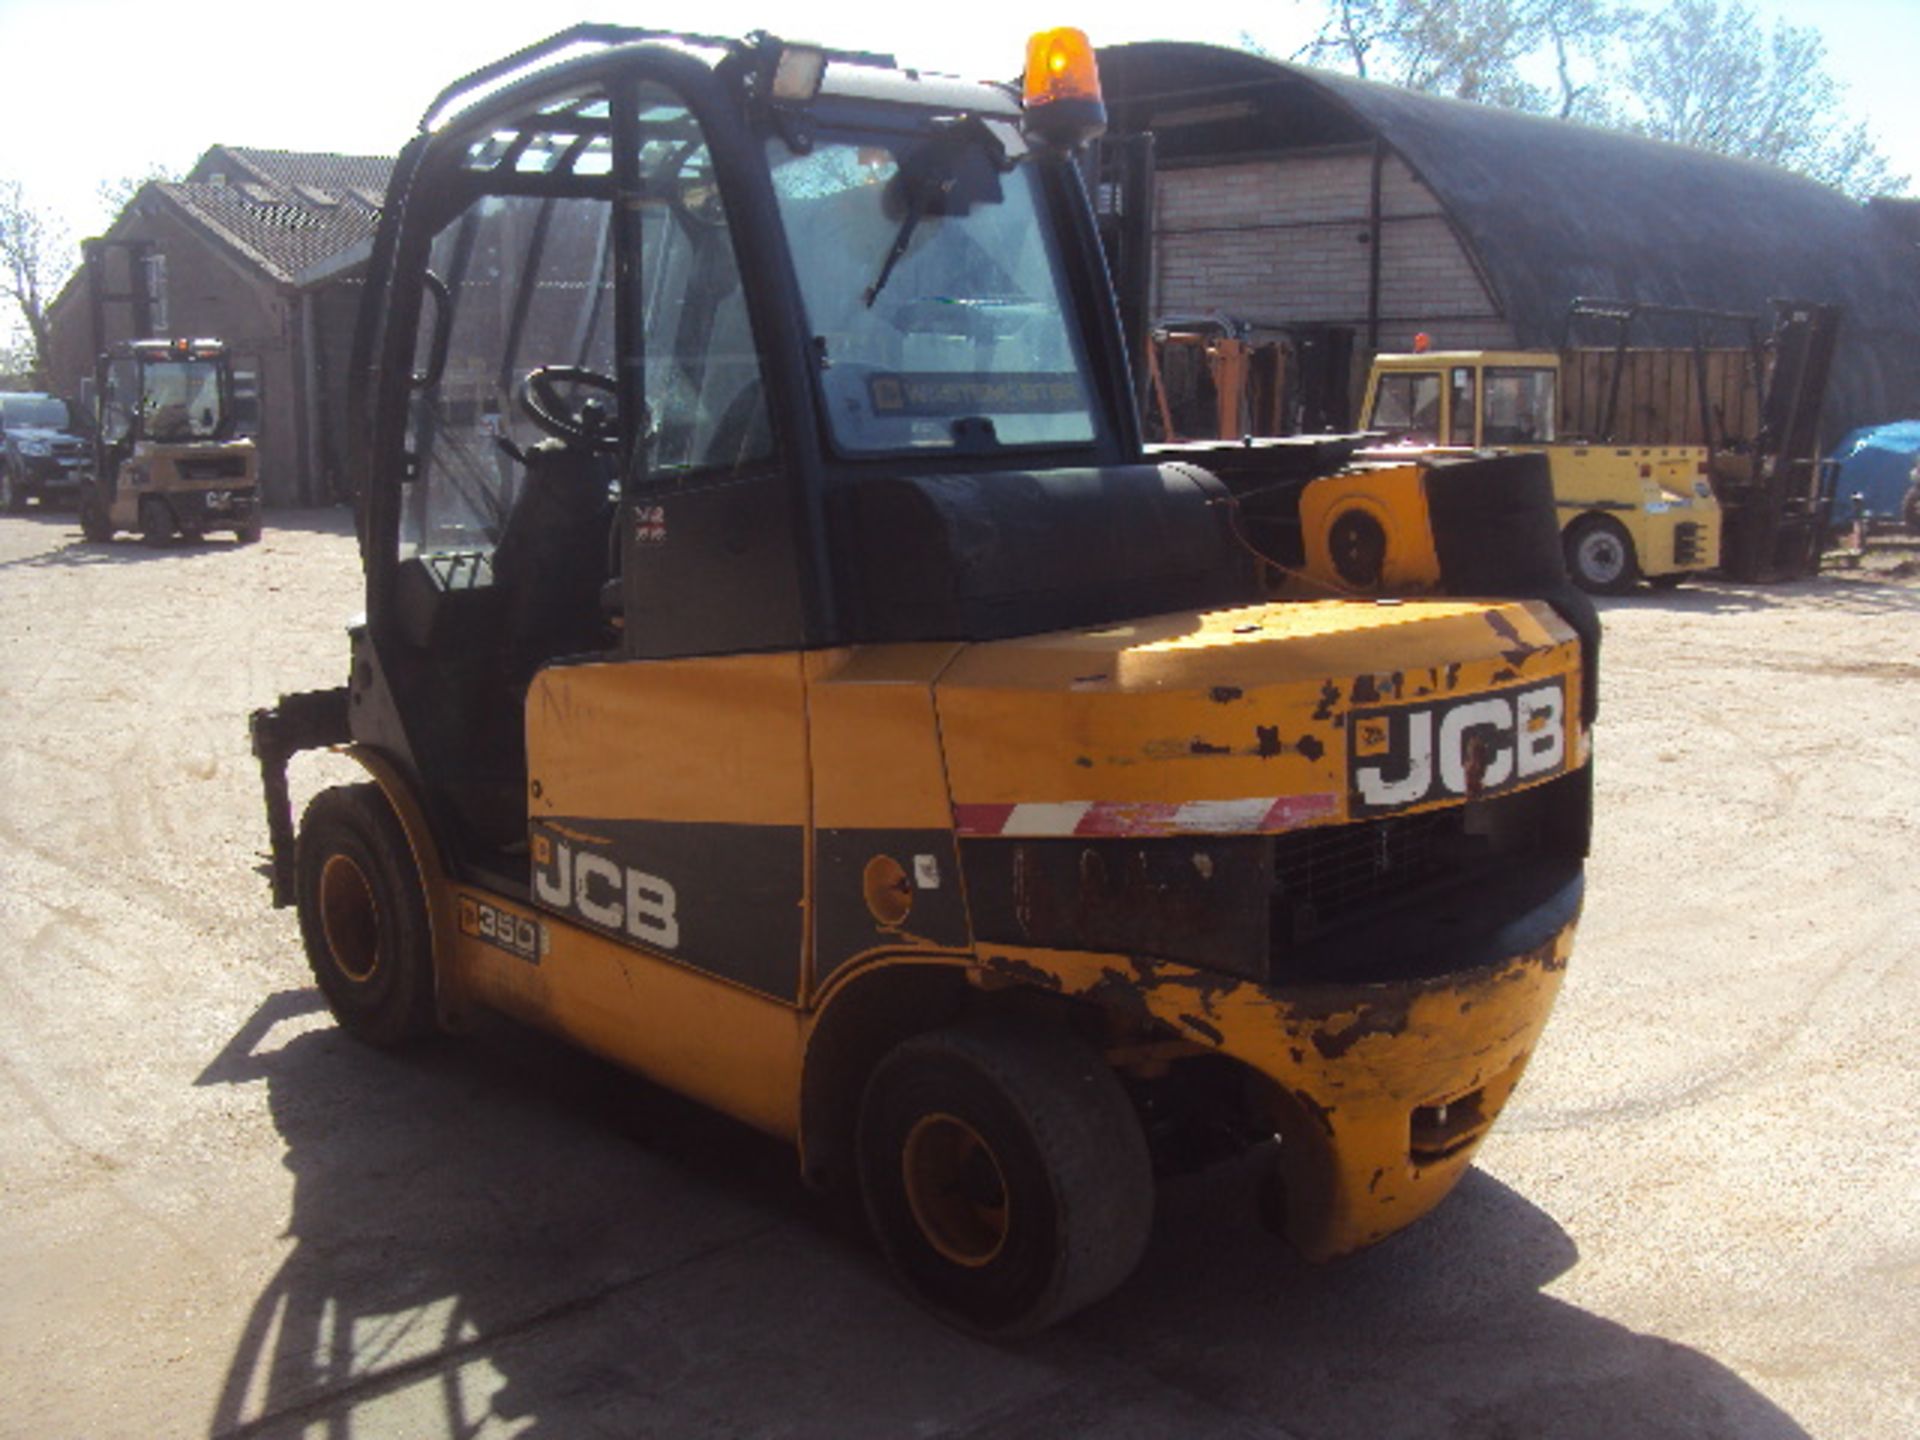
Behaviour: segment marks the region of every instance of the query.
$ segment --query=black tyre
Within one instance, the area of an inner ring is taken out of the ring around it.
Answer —
[[[234,532],[237,542],[243,545],[256,543],[261,539],[263,531],[262,521],[257,517],[237,527]]]
[[[1632,539],[1619,523],[1606,516],[1587,515],[1568,528],[1564,540],[1567,569],[1575,584],[1591,593],[1615,595],[1630,591],[1640,575]]]
[[[21,513],[26,510],[29,497],[25,488],[17,483],[10,466],[0,461],[0,507],[8,513]]]
[[[1920,482],[1916,482],[1905,495],[1902,506],[1902,518],[1906,529],[1915,532],[1920,532]]]
[[[874,1070],[863,1097],[858,1140],[860,1183],[871,1227],[896,1277],[914,1297],[944,1319],[974,1333],[1006,1337],[1034,1333],[1110,1293],[1132,1273],[1146,1245],[1154,1201],[1150,1160],[1140,1125],[1117,1078],[1097,1053],[1064,1030],[988,1021],[914,1037],[894,1049]]]
[[[412,853],[396,815],[376,784],[328,788],[313,798],[302,819],[297,844],[296,891],[302,938],[318,985],[340,1025],[359,1040],[386,1048],[431,1033],[435,1022],[431,942],[424,897]]]
[[[149,495],[140,500],[138,510],[138,525],[143,543],[153,548],[165,545],[173,533],[173,517],[168,505],[156,496]]]
[[[94,543],[105,543],[113,538],[114,528],[105,510],[96,497],[89,495],[82,500],[79,512],[79,518],[84,540]]]

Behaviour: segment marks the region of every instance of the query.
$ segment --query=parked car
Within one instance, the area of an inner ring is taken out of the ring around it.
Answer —
[[[38,498],[45,505],[57,499],[70,506],[77,505],[82,486],[91,478],[91,448],[78,408],[57,396],[41,393],[0,393],[0,507],[15,514],[25,509],[29,500]]]

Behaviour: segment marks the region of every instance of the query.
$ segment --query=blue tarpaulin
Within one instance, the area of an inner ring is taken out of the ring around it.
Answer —
[[[1853,496],[1863,495],[1866,518],[1898,522],[1906,494],[1913,483],[1916,461],[1920,456],[1920,419],[1863,428],[1849,433],[1828,459],[1837,470],[1832,489],[1834,521],[1845,522],[1854,516]]]

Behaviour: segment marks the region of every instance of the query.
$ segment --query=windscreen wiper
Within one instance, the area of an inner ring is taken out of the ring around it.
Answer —
[[[872,308],[900,260],[904,255],[927,209],[927,187],[916,185],[910,188],[908,199],[908,210],[899,227],[891,247],[875,280],[864,292],[865,308]],[[955,178],[951,172],[938,184],[936,193],[943,195],[952,187]]]
[[[1001,197],[997,179],[989,179],[988,188],[972,187],[981,193],[955,192],[967,146],[977,146],[996,173],[1012,168],[1004,144],[977,114],[937,119],[935,134],[904,160],[894,180],[905,194],[907,210],[877,277],[864,293],[865,307],[872,308],[910,244],[922,220],[938,206],[938,213],[964,215],[975,200],[996,204]]]

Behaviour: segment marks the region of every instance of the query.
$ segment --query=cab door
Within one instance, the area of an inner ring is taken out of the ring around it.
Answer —
[[[790,481],[774,441],[763,368],[729,212],[704,128],[685,98],[669,85],[646,79],[615,88],[615,178],[624,194],[615,235],[622,277],[619,372],[638,373],[645,419],[623,464],[613,545],[621,572],[607,587],[620,632],[615,655],[554,661],[533,677],[526,703],[531,901],[606,937],[788,1004],[797,1003],[806,953],[806,855],[809,799],[805,688],[791,575],[791,534],[778,522]]]

